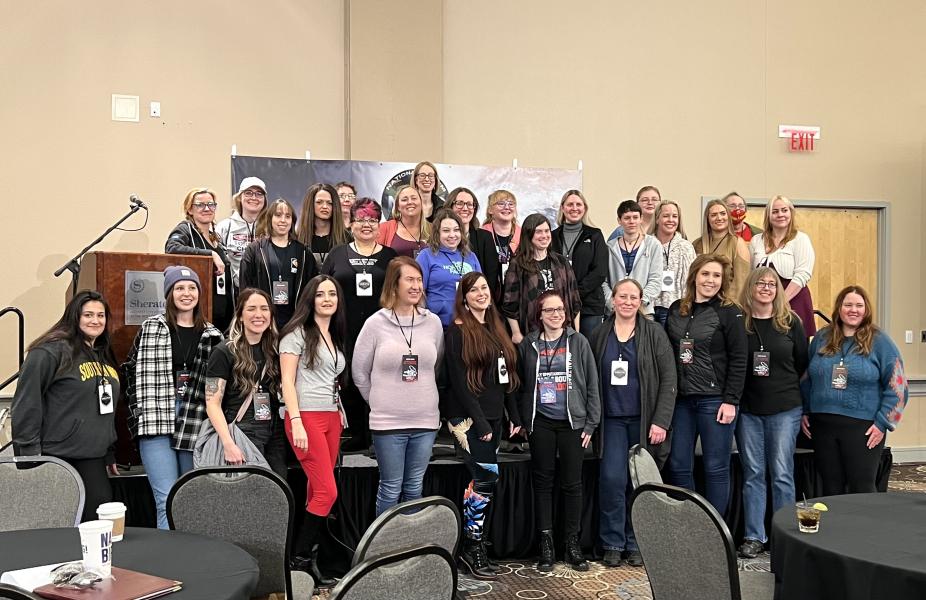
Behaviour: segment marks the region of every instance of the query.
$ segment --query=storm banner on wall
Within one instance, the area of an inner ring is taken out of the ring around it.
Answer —
[[[283,197],[300,211],[306,190],[315,183],[327,183],[333,185],[343,181],[349,182],[355,186],[358,197],[370,197],[381,203],[385,219],[391,214],[398,189],[409,184],[415,163],[342,160],[314,160],[244,156],[233,156],[231,160],[231,181],[233,193],[245,177],[254,176],[261,178],[267,185],[268,201]],[[467,187],[475,193],[480,205],[479,216],[483,219],[489,194],[500,189],[508,190],[517,198],[519,221],[531,213],[538,212],[546,215],[553,223],[562,194],[569,189],[581,189],[582,172],[577,170],[524,167],[496,167],[473,165],[438,164],[436,166],[440,182],[437,193],[444,200],[455,187]]]

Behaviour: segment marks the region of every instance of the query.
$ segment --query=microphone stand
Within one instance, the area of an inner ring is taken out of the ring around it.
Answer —
[[[80,271],[80,260],[88,251],[98,244],[120,225],[143,207],[140,204],[132,203],[130,211],[122,217],[97,238],[84,248],[75,256],[53,273],[56,278],[62,275],[64,271],[70,271],[72,275],[71,293],[70,298],[78,291],[78,278]]]

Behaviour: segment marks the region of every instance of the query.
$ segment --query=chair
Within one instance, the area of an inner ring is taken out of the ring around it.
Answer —
[[[2,408],[0,411],[0,452],[6,450],[11,444],[12,440],[11,423],[9,419],[10,412],[9,408]],[[9,455],[13,455],[11,451]]]
[[[332,590],[328,600],[392,600],[399,598],[406,600],[450,600],[455,597],[457,586],[457,571],[453,557],[443,547],[427,545],[421,547],[383,555],[366,560],[353,567]]]
[[[79,473],[70,465],[61,459],[49,456],[0,456],[0,531],[7,531],[40,528],[73,527],[79,524],[85,504],[85,488]]]
[[[310,599],[314,590],[314,580],[305,572],[290,570],[290,551],[293,537],[294,501],[291,490],[279,476],[267,469],[251,466],[220,466],[195,469],[180,477],[169,492],[166,505],[168,522],[171,529],[203,535],[235,544],[253,556],[259,564],[260,578],[253,596],[263,596],[285,590],[287,599]]]
[[[637,488],[644,483],[664,483],[658,467],[652,456],[647,450],[637,444],[632,446],[629,452],[629,473],[633,488]]]
[[[772,599],[774,590],[774,579],[771,573],[757,572],[739,572],[733,540],[727,526],[715,509],[701,496],[683,488],[657,483],[644,483],[634,490],[631,499],[631,520],[653,593],[653,600],[667,600],[681,598],[688,600],[737,600]]]
[[[455,504],[446,498],[437,496],[431,496],[398,504],[383,512],[367,529],[356,548],[351,565],[353,567],[366,560],[403,550],[434,544],[444,548],[452,557],[456,557],[461,536],[461,517]]]
[[[43,600],[40,596],[33,594],[15,586],[0,583],[0,600]]]

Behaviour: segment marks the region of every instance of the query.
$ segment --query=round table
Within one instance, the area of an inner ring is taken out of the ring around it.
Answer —
[[[183,582],[183,589],[168,596],[171,600],[209,599],[247,600],[258,583],[259,571],[257,561],[249,554],[233,544],[197,535],[175,531],[130,527],[125,530],[124,540],[113,543],[113,565]],[[81,559],[80,537],[77,528],[57,528],[0,532],[0,572]]]
[[[826,504],[829,510],[822,514],[819,531],[814,534],[799,533],[794,506],[781,508],[773,517],[771,535],[771,567],[776,579],[776,598],[791,600],[827,599],[864,600],[878,598],[922,600],[926,595],[926,493],[872,493],[834,496],[815,499]]]

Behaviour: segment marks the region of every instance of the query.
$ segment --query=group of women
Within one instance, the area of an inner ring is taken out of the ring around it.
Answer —
[[[436,434],[444,421],[473,477],[463,494],[464,536],[461,561],[479,579],[497,576],[485,550],[487,516],[499,479],[497,455],[501,437],[528,436],[542,572],[554,567],[553,510],[555,485],[564,501],[565,559],[573,569],[588,570],[578,539],[582,502],[582,462],[589,446],[599,457],[599,539],[606,565],[642,565],[628,516],[628,450],[637,443],[653,455],[669,482],[692,488],[695,443],[701,439],[706,497],[722,515],[728,505],[731,443],[735,435],[745,473],[746,535],[740,553],[755,556],[765,543],[766,474],[770,475],[774,509],[794,501],[793,452],[799,428],[812,437],[825,494],[871,491],[885,434],[897,425],[907,399],[902,360],[891,339],[873,324],[871,303],[864,289],[850,285],[837,296],[831,324],[814,336],[808,286],[814,263],[810,239],[797,229],[792,202],[778,195],[766,207],[764,228],[757,233],[743,224],[742,198],[735,194],[707,204],[702,238],[687,242],[678,205],[650,185],[618,207],[619,225],[608,241],[588,220],[588,203],[578,189],[563,194],[554,228],[543,214],[530,214],[519,224],[515,194],[501,189],[489,195],[484,223],[478,221],[479,200],[469,188],[456,188],[442,201],[435,165],[420,163],[409,185],[398,189],[391,219],[383,221],[379,203],[357,196],[351,183],[313,185],[303,200],[300,221],[288,200],[267,201],[265,182],[248,176],[237,191],[233,217],[215,226],[216,193],[193,188],[183,202],[185,219],[169,234],[166,251],[212,257],[213,320],[207,321],[199,298],[203,287],[196,271],[180,264],[164,272],[166,312],[144,322],[122,370],[130,420],[155,497],[159,527],[166,527],[165,499],[174,481],[191,467],[199,430],[207,419],[222,442],[225,462],[239,464],[248,460],[236,427],[276,473],[285,474],[287,440],[308,478],[305,518],[294,552],[296,567],[309,570],[322,585],[329,582],[317,569],[317,540],[338,495],[334,471],[345,426],[361,448],[371,436],[380,472],[375,513],[419,496]],[[107,301],[93,291],[74,296],[59,322],[32,344],[13,402],[15,451],[59,456],[75,465],[85,479],[89,511],[110,496],[106,471],[115,472],[113,408],[121,384],[110,346]]]

